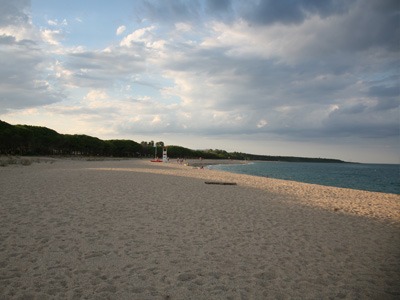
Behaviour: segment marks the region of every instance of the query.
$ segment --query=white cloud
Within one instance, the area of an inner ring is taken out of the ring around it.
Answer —
[[[126,29],[126,26],[122,25],[123,26],[119,26],[116,31],[116,35],[120,35],[124,33]]]
[[[261,128],[266,126],[268,123],[266,120],[263,119],[259,121],[257,125],[257,128]]]
[[[161,119],[160,115],[155,115],[151,122],[153,124],[157,125],[161,123],[162,123],[162,119]]]
[[[289,26],[282,24],[276,24],[268,26],[254,26],[243,20],[239,20],[232,24],[227,24],[220,22],[213,22],[210,28],[213,34],[205,39],[202,43],[203,47],[209,49],[225,48],[227,55],[238,57],[247,57],[251,56],[263,59],[278,59],[285,63],[296,63],[302,58],[298,56],[307,55],[311,45],[315,45],[320,39],[320,32],[324,32],[324,29],[329,28],[331,25],[317,16],[305,20],[302,24],[295,26]],[[324,51],[329,49],[320,49]]]
[[[53,26],[67,26],[68,24],[67,20],[65,19],[64,19],[61,21],[60,21],[56,19],[52,20],[49,20],[47,21],[48,25]]]
[[[0,85],[0,112],[7,112],[16,109],[23,109],[42,106],[61,101],[65,98],[62,87],[58,85],[56,73],[54,72],[52,55],[44,45],[48,43],[57,43],[56,38],[57,32],[46,31],[42,32],[33,25],[27,11],[26,3],[16,1],[7,6],[10,10],[0,12],[0,20],[3,13],[8,13],[7,19],[12,20],[12,22],[6,23],[0,22],[0,57],[2,57],[0,64],[0,78],[2,78]]]
[[[138,29],[133,32],[124,38],[120,43],[121,46],[130,47],[134,44],[137,43],[143,43],[148,44],[152,42],[153,40],[152,32],[157,28],[154,26],[149,26],[147,27]]]
[[[86,100],[92,101],[101,100],[107,99],[108,97],[107,93],[103,90],[90,90],[84,98]]]
[[[51,44],[52,45],[60,45],[60,44],[59,40],[63,37],[63,33],[59,30],[57,30],[43,29],[41,32],[43,40],[47,43]]]
[[[48,22],[47,23],[52,26],[56,26],[58,24],[56,20],[48,20]]]
[[[192,30],[192,25],[187,23],[183,23],[182,22],[175,24],[175,28],[177,31],[184,32],[188,32]]]

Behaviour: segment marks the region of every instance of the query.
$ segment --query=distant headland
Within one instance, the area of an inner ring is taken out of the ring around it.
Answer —
[[[27,125],[12,125],[0,120],[0,155],[7,155],[36,156],[40,155],[49,156],[92,156],[115,157],[161,157],[162,153],[162,148],[165,146],[163,141],[156,142],[152,141],[148,142],[143,141],[139,143],[132,140],[102,140],[96,137],[78,134],[61,134],[53,130],[46,127]],[[299,157],[289,156],[280,156],[260,155],[237,152],[229,152],[217,149],[195,150],[175,145],[167,145],[168,157],[173,158],[194,158],[215,159],[251,160],[266,161],[307,162],[340,163],[346,163],[340,159]]]

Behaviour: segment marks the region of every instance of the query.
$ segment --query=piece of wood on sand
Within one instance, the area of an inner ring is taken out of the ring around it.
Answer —
[[[233,182],[222,182],[210,181],[206,181],[205,184],[209,184],[222,185],[237,185],[237,183]]]

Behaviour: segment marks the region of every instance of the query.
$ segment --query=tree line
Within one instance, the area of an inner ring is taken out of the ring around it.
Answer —
[[[79,135],[61,134],[51,129],[44,127],[25,125],[11,125],[0,120],[0,154],[5,155],[71,155],[94,156],[106,156],[133,157],[138,155],[142,149],[141,145],[131,140],[104,140],[86,135]]]
[[[61,134],[51,129],[45,127],[26,125],[12,125],[0,120],[0,155],[64,155],[68,155],[118,157],[155,157],[153,156],[161,157],[164,144],[162,141],[158,142],[151,141],[138,143],[131,140],[102,140],[96,137],[85,135],[73,134]],[[168,156],[172,158],[197,158],[199,157],[216,159],[221,157],[215,153],[206,151],[193,150],[179,146],[168,146]]]
[[[164,144],[162,141],[158,142],[151,141],[138,143],[131,140],[102,140],[98,138],[86,135],[70,134],[61,134],[51,129],[45,127],[26,125],[12,125],[0,120],[0,155],[30,155],[34,156],[38,155],[83,156],[127,157],[161,157]],[[224,150],[215,149],[201,150],[194,150],[180,146],[168,146],[168,157],[173,158],[194,158],[215,159],[255,160],[268,161],[314,162],[344,162],[340,160],[320,158],[311,158],[276,156],[256,155],[238,152],[228,152]]]

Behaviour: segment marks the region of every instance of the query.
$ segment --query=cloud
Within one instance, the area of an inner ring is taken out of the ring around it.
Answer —
[[[396,120],[396,114],[398,118],[398,109],[378,112],[364,105],[359,105],[351,107],[346,107],[332,112],[324,122],[323,132],[330,135],[339,136],[354,136],[367,138],[382,139],[388,137],[397,138],[400,134],[398,120]]]
[[[48,24],[52,26],[57,26],[57,24],[58,24],[56,20],[48,20]]]
[[[112,87],[116,81],[128,79],[133,75],[144,71],[145,67],[146,49],[137,49],[137,52],[129,51],[117,47],[115,48],[111,48],[106,51],[90,51],[80,50],[67,53],[65,57],[67,58],[66,62],[62,63],[62,68],[68,71],[68,76],[63,78],[65,84],[77,87],[87,87],[91,88]]]
[[[116,35],[120,35],[124,33],[126,29],[126,26],[122,25],[123,26],[119,26],[116,31]]]
[[[18,0],[12,8],[9,4],[1,14],[10,21],[0,24],[0,55],[5,58],[0,69],[1,82],[0,99],[3,109],[21,109],[41,106],[51,114],[65,116],[77,122],[81,120],[87,128],[120,135],[163,133],[223,137],[237,135],[267,140],[273,138],[290,141],[319,141],[331,139],[393,139],[398,133],[398,43],[400,30],[396,24],[400,9],[395,1],[361,0],[341,1],[244,1],[235,0],[213,1],[139,1],[134,4],[139,21],[131,32],[127,32],[125,25],[110,30],[113,40],[103,50],[77,43],[73,46],[65,46],[63,22],[54,18],[38,30],[31,22],[28,7]]]
[[[142,28],[136,30],[127,36],[120,42],[120,46],[131,47],[135,45],[143,45],[150,46],[152,42],[153,43],[154,43],[153,34],[156,28],[156,26],[150,26]]]
[[[48,81],[42,79],[40,75],[41,73],[41,67],[44,62],[41,51],[33,47],[29,47],[16,43],[12,45],[2,46],[0,52],[0,56],[8,58],[1,62],[0,75],[2,79],[0,85],[0,98],[2,109],[12,109],[38,106],[59,101],[58,97],[62,95],[53,90]]]
[[[334,0],[318,1],[314,1],[302,0],[293,2],[289,0],[276,1],[270,0],[262,0],[260,1],[249,1],[243,8],[241,14],[244,19],[250,23],[266,25],[274,23],[289,24],[299,24],[309,17],[310,14],[322,17],[326,17],[346,11],[348,7],[353,1]]]
[[[190,24],[186,23],[177,23],[176,22],[175,27],[178,32],[188,32],[192,30],[192,26]]]
[[[9,26],[18,26],[21,24],[27,24],[30,19],[28,11],[30,3],[30,0],[17,0],[11,1],[5,0],[1,0],[0,3],[1,10],[0,11],[0,27]]]
[[[240,109],[250,116],[247,122],[242,120],[242,131],[257,133],[261,127],[265,133],[279,133],[288,135],[321,136],[328,132],[324,127],[328,128],[331,135],[336,127],[338,136],[344,129],[337,120],[341,118],[349,118],[346,123],[350,129],[353,123],[350,115],[342,113],[342,105],[357,97],[368,103],[369,110],[362,110],[363,104],[352,107],[353,111],[358,111],[355,129],[345,131],[356,136],[358,130],[364,137],[363,125],[371,131],[368,125],[373,109],[382,109],[381,119],[370,126],[377,128],[375,135],[392,136],[398,126],[392,110],[398,107],[395,101],[384,100],[384,94],[396,94],[395,87],[385,88],[376,99],[378,90],[369,78],[379,77],[383,74],[396,71],[388,65],[396,61],[387,33],[384,43],[375,33],[369,37],[363,33],[363,20],[356,26],[352,27],[354,31],[351,36],[342,33],[350,31],[345,27],[360,18],[363,2],[352,2],[352,6],[346,6],[346,13],[341,14],[342,7],[335,8],[329,15],[325,7],[311,7],[307,9],[315,14],[305,14],[297,26],[287,25],[285,20],[281,22],[258,23],[252,26],[243,20],[230,24],[214,21],[210,23],[212,31],[204,36],[200,44],[176,47],[167,44],[165,48],[172,53],[166,56],[170,58],[164,65],[168,70],[164,74],[176,83],[167,93],[177,95],[183,102],[183,108],[201,109],[205,119],[215,126],[212,130],[222,133],[230,133],[229,126],[219,126],[210,116],[213,110],[221,111],[232,116],[235,109]],[[386,14],[393,15],[388,6],[376,11],[377,2],[370,1],[363,13],[369,15],[379,23],[376,32],[381,32],[385,26],[394,25],[393,20],[386,18]],[[264,120],[268,120],[268,126],[256,126],[250,120]],[[331,114],[330,107],[335,105],[341,108],[338,112]],[[354,37],[360,31],[359,45]],[[280,111],[281,107],[287,107],[286,112]],[[385,131],[378,128],[392,128]],[[377,103],[371,107],[370,102]],[[395,31],[391,36],[397,36]],[[206,125],[204,131],[208,130]]]
[[[232,6],[232,1],[230,0],[222,0],[218,1],[208,0],[204,2],[206,2],[206,7],[207,11],[212,13],[221,12],[231,12]]]
[[[48,25],[55,27],[62,26],[67,26],[68,24],[67,20],[65,19],[64,19],[61,21],[60,21],[56,19],[52,20],[49,20],[47,21]]]
[[[192,20],[197,19],[199,15],[200,4],[196,1],[188,1],[178,0],[176,1],[143,1],[142,4],[141,9],[145,15],[151,19],[149,20],[154,20],[158,22],[170,23],[171,21],[176,22],[184,22]]]
[[[107,93],[103,90],[90,90],[86,96],[83,98],[90,101],[101,100],[107,99],[108,97]]]
[[[62,89],[58,87],[52,76],[46,69],[50,67],[52,62],[48,55],[40,45],[49,41],[52,34],[48,33],[47,40],[41,39],[42,36],[39,31],[31,25],[28,13],[29,1],[5,1],[0,18],[8,22],[0,22],[0,55],[2,58],[0,68],[0,94],[1,112],[6,112],[12,109],[21,109],[33,107],[37,107],[61,101],[64,97]]]
[[[58,30],[53,30],[45,29],[41,31],[43,41],[52,45],[60,45],[59,39],[60,40],[63,36],[63,35],[62,31]]]
[[[257,128],[261,128],[266,126],[268,123],[266,120],[262,119],[258,122],[257,127]]]
[[[376,97],[388,98],[397,97],[399,96],[399,86],[391,86],[377,85],[373,85],[375,86],[370,86],[368,90],[368,94],[371,96]]]

